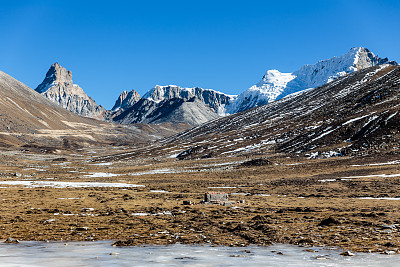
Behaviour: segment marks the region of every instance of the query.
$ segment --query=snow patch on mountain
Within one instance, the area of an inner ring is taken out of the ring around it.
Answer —
[[[286,87],[289,82],[297,77],[291,73],[282,73],[277,70],[268,70],[261,80],[258,84],[251,87],[247,90],[242,93],[230,103],[226,109],[226,113],[234,113],[249,109],[253,107],[269,103],[272,99],[276,99],[283,91]]]

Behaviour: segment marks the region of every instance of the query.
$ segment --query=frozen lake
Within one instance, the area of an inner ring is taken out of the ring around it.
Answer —
[[[364,266],[399,266],[400,255],[390,255],[359,253],[351,257],[339,256],[341,251],[334,249],[312,248],[313,252],[306,251],[306,248],[287,245],[275,245],[268,247],[253,246],[241,248],[179,245],[134,247],[113,247],[111,241],[86,242],[73,242],[65,243],[53,242],[49,243],[28,241],[17,244],[0,243],[0,266],[7,266]]]

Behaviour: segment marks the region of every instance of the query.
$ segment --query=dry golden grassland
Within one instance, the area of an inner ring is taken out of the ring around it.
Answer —
[[[117,245],[160,244],[185,243],[209,243],[217,245],[242,246],[252,244],[267,245],[273,243],[287,243],[307,246],[316,245],[338,246],[355,251],[396,252],[400,245],[400,199],[390,199],[400,197],[400,171],[396,156],[362,158],[302,159],[287,158],[277,155],[268,157],[272,164],[261,166],[242,166],[249,158],[231,157],[216,159],[184,160],[180,161],[170,158],[134,158],[107,162],[91,162],[97,157],[113,153],[125,153],[125,147],[106,147],[71,151],[57,151],[51,154],[22,151],[3,151],[0,158],[0,203],[0,238],[5,239],[9,237],[25,240],[115,240]],[[73,187],[59,188],[38,186],[38,181],[51,182],[77,182],[120,183],[142,185],[146,187]],[[231,206],[202,204],[204,193],[210,191],[229,192],[229,200],[236,202]],[[4,184],[4,181],[24,181],[34,186]],[[183,200],[190,200],[193,205],[183,205]],[[381,199],[362,199],[362,197],[377,198]]]

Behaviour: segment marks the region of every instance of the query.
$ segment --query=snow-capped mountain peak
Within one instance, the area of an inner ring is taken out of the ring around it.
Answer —
[[[227,113],[231,114],[242,111],[280,99],[290,94],[299,92],[304,90],[321,86],[349,73],[373,66],[385,64],[399,65],[394,61],[390,61],[386,58],[380,58],[376,56],[369,50],[363,47],[355,47],[342,56],[320,61],[313,65],[304,65],[298,71],[291,73],[282,73],[277,70],[268,70],[265,74],[260,82],[242,93],[226,107]]]

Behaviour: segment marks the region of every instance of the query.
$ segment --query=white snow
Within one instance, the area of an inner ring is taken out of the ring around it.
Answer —
[[[374,111],[373,113],[359,117],[351,119],[348,121],[342,124],[342,125],[346,125],[356,121],[360,120],[369,116],[372,114],[376,113]]]
[[[360,165],[350,165],[354,167],[369,166],[376,166],[391,165],[399,164],[400,162],[400,160],[396,160],[394,161],[379,163],[364,164]]]
[[[26,181],[0,181],[0,184],[4,185],[8,185],[23,186],[33,188],[41,187],[64,188],[75,188],[96,187],[145,187],[145,185],[141,185],[122,183],[111,183],[89,182],[72,182],[38,181],[28,181],[24,180]]]
[[[101,163],[95,163],[91,165],[102,166],[106,166],[113,165],[113,162],[105,162]]]
[[[379,174],[377,175],[373,175],[361,176],[357,176],[343,177],[340,179],[346,179],[363,178],[373,178],[377,177],[384,178],[395,177],[399,177],[400,175],[400,174]]]
[[[88,175],[84,175],[84,177],[96,178],[103,177],[109,177],[120,176],[124,174],[118,174],[108,173],[98,172],[96,173],[91,173]]]
[[[334,182],[337,180],[335,179],[322,179],[317,181],[322,182],[324,183],[327,182]]]
[[[170,193],[168,191],[162,190],[150,190],[150,192],[155,193]]]
[[[373,200],[400,200],[400,198],[396,198],[384,197],[380,198],[366,197],[361,197],[357,199]]]
[[[206,188],[213,189],[233,189],[238,187],[226,186],[220,186],[218,187],[208,187]]]

